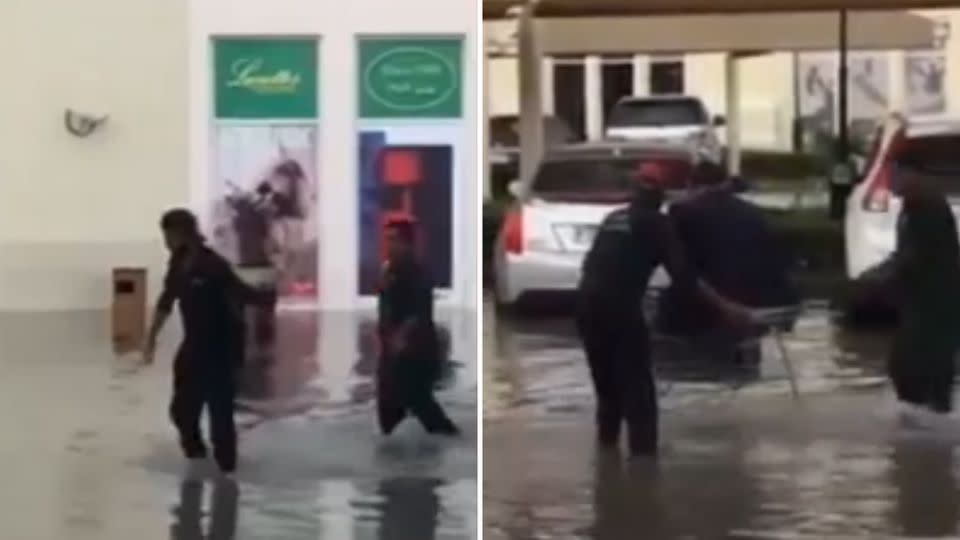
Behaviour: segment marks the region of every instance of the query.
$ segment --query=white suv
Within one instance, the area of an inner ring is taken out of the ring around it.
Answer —
[[[723,161],[723,150],[716,128],[725,125],[725,119],[721,117],[710,117],[702,101],[695,97],[685,96],[653,96],[651,97],[625,97],[620,99],[613,108],[607,120],[605,135],[606,139],[637,141],[646,141],[662,144],[680,144],[689,147],[692,143],[705,158],[718,163]]]

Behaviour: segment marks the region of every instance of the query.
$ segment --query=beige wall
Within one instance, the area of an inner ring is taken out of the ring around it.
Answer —
[[[740,76],[742,141],[745,148],[790,149],[792,140],[792,124],[795,113],[794,62],[791,52],[779,52],[740,59],[738,63]],[[701,97],[714,114],[726,114],[725,75],[724,54],[720,53],[685,54],[685,74],[688,93]],[[947,95],[949,112],[954,115],[960,114],[960,68],[960,10],[917,11],[917,14],[949,22],[951,29],[951,38],[947,43]],[[490,74],[490,114],[516,113],[517,100],[516,68],[514,59],[501,58],[491,63]],[[891,53],[891,96],[897,101],[897,94],[901,92],[903,56]],[[489,34],[503,34],[501,27]],[[494,23],[487,22],[487,28],[494,28]],[[509,23],[500,21],[496,25],[505,25]]]
[[[85,0],[77,3],[54,0],[8,0],[0,3],[0,33],[4,46],[4,79],[0,86],[0,309],[68,309],[105,307],[109,300],[109,269],[115,265],[151,266],[154,282],[164,260],[155,221],[166,207],[187,203],[189,190],[187,175],[187,0]],[[83,139],[70,136],[63,127],[63,113],[67,106],[85,112],[110,114],[109,123],[93,136]]]

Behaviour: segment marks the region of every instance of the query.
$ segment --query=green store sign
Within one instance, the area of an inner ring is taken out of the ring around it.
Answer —
[[[460,118],[462,113],[462,42],[458,39],[362,39],[359,44],[359,105],[361,118]]]
[[[236,119],[311,119],[317,117],[318,101],[317,88],[318,54],[316,41],[309,40],[225,39],[215,41],[215,112],[217,118]]]

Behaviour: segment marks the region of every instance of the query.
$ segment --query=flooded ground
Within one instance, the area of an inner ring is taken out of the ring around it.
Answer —
[[[449,338],[451,366],[438,397],[466,434],[461,441],[443,441],[426,436],[415,422],[408,421],[386,441],[376,431],[372,407],[373,348],[369,322],[354,314],[283,313],[278,324],[278,348],[271,354],[260,354],[249,363],[243,376],[239,420],[241,457],[238,488],[182,485],[179,449],[166,415],[170,384],[170,356],[179,336],[174,324],[167,330],[156,366],[139,368],[135,357],[115,358],[109,349],[106,313],[0,316],[0,408],[0,458],[5,465],[0,500],[0,539],[18,540],[236,539],[240,540],[359,539],[476,539],[476,314],[456,313],[441,315]]]
[[[625,462],[621,457],[597,455],[593,445],[593,402],[587,370],[570,320],[503,321],[488,306],[484,316],[484,530],[486,539],[743,539],[960,538],[960,473],[955,448],[960,442],[960,419],[934,430],[903,429],[899,421],[895,402],[882,376],[887,339],[881,334],[849,334],[835,328],[825,307],[812,303],[786,343],[799,383],[802,398],[794,400],[773,343],[766,339],[760,374],[746,378],[741,374],[677,377],[662,368],[663,452],[659,465]]]

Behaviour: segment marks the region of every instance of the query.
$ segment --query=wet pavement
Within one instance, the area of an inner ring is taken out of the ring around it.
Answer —
[[[800,385],[801,399],[793,400],[774,342],[766,338],[759,374],[709,372],[695,376],[661,366],[662,454],[659,464],[626,462],[622,457],[597,454],[593,445],[593,397],[585,364],[571,320],[500,320],[488,305],[484,313],[484,538],[492,540],[518,539],[710,539],[733,538],[796,539],[897,538],[960,538],[960,468],[956,447],[960,442],[960,419],[934,429],[905,429],[900,423],[895,401],[882,375],[888,338],[882,333],[850,334],[834,326],[826,306],[812,302],[785,343]]]
[[[437,396],[466,434],[460,441],[444,441],[425,435],[416,421],[406,421],[390,439],[377,434],[373,410],[371,322],[359,314],[294,311],[281,314],[277,325],[278,347],[252,355],[242,379],[240,402],[240,470],[236,489],[212,483],[196,486],[181,483],[182,460],[166,414],[170,385],[170,358],[180,333],[171,319],[154,366],[140,367],[135,356],[117,358],[110,352],[106,313],[40,314],[0,314],[0,405],[4,412],[0,417],[0,458],[5,465],[4,488],[0,490],[0,539],[15,540],[235,539],[239,540],[360,539],[476,539],[476,315],[472,313],[438,313],[448,336],[450,365]]]

